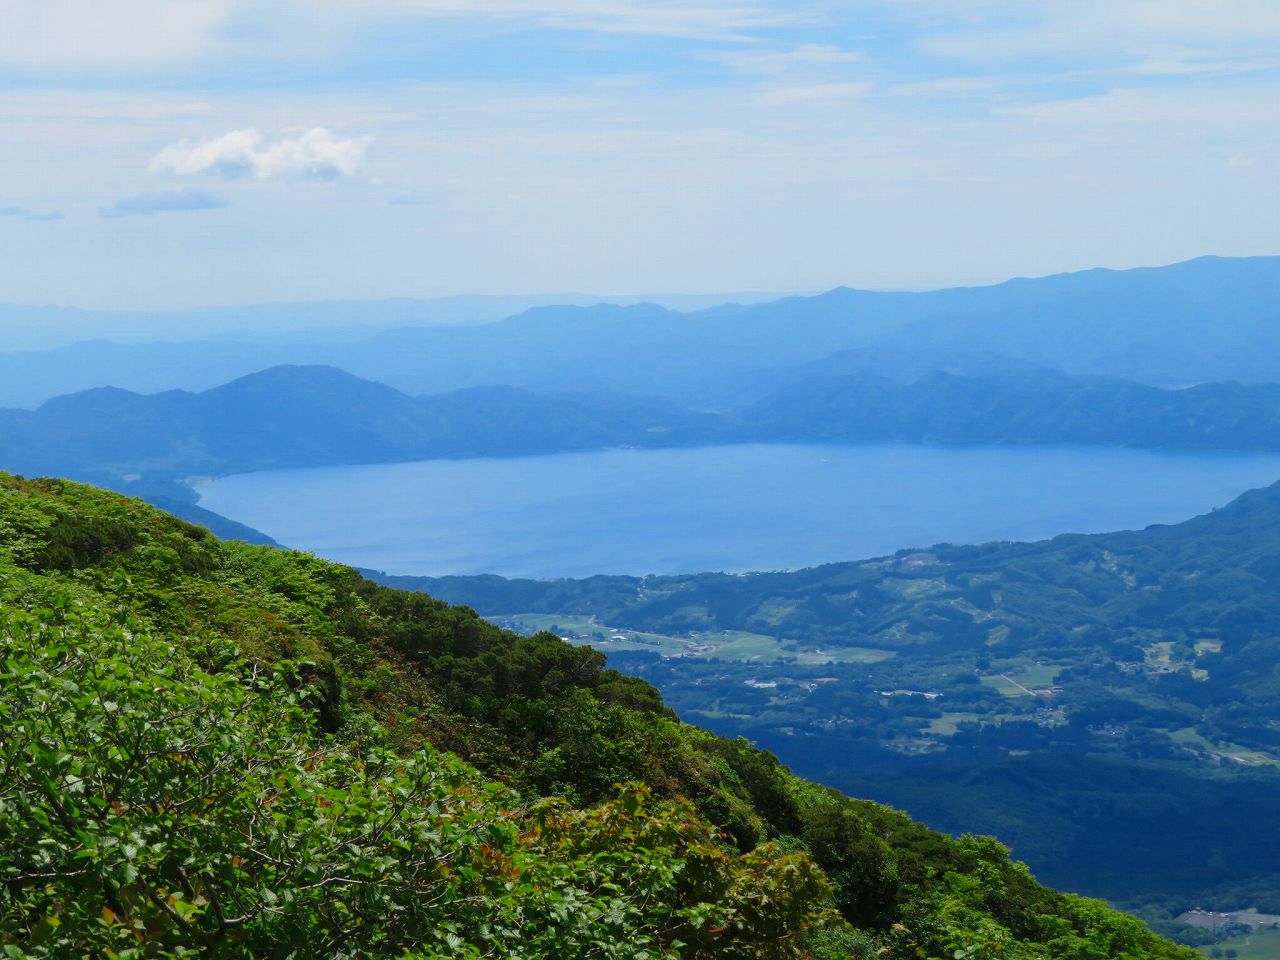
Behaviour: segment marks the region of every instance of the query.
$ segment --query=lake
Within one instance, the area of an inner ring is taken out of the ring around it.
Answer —
[[[1082,447],[862,445],[741,445],[687,449],[594,451],[515,459],[452,460],[271,471],[225,477],[201,487],[202,506],[266,532],[283,543],[347,564],[409,575],[477,574],[538,577],[787,569],[875,556],[932,544],[1039,539],[1066,532],[1099,532],[1181,521],[1280,478],[1280,455]]]

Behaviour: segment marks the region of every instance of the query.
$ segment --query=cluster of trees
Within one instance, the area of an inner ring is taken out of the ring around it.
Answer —
[[[0,474],[0,941],[10,956],[363,955],[550,957],[881,957],[1132,958],[1187,956],[1136,921],[1098,903],[1045,889],[995,841],[937,835],[895,811],[798,780],[767,753],[678,723],[651,686],[606,669],[600,656],[545,635],[525,639],[494,628],[467,609],[372,584],[351,571],[305,555],[217,541],[206,532],[117,495],[59,481],[25,481]]]

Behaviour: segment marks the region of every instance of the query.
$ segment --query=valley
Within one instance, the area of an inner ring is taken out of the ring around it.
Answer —
[[[1114,899],[1173,929],[1173,917],[1196,904],[1230,910],[1243,900],[1274,909],[1280,834],[1269,811],[1280,782],[1279,609],[1272,580],[1280,552],[1280,488],[1272,485],[1189,521],[1128,532],[976,546],[947,546],[790,572],[543,580],[383,577],[385,581],[448,597],[525,632],[558,627],[575,641],[595,644],[617,667],[653,682],[681,715],[725,735],[748,737],[815,779],[910,810],[937,828],[992,832],[1058,885]]]
[[[1156,271],[1045,279],[918,300],[849,292],[708,311],[680,335],[690,352],[629,377],[599,379],[622,356],[643,356],[690,317],[651,307],[548,307],[493,324],[379,332],[365,347],[348,333],[318,338],[309,354],[284,336],[255,343],[117,345],[104,353],[158,376],[208,352],[217,370],[268,358],[286,362],[201,391],[131,392],[111,383],[0,413],[0,452],[11,469],[79,478],[148,500],[233,540],[287,544],[360,568],[383,583],[465,604],[535,646],[564,643],[657,690],[676,716],[735,743],[753,742],[813,782],[905,810],[944,833],[993,835],[1056,887],[1116,902],[1162,933],[1205,948],[1267,950],[1265,939],[1209,944],[1182,918],[1190,907],[1278,909],[1280,838],[1271,812],[1280,777],[1275,571],[1280,570],[1280,393],[1263,378],[1186,385],[1102,377],[1080,357],[993,349],[906,344],[934,307],[1002,303],[993,330],[1033,302],[1135,284],[1163,304],[1191,278],[1234,277],[1252,291],[1242,324],[1262,322],[1274,262],[1203,261]],[[752,338],[769,364],[749,371],[715,359],[728,329]],[[344,362],[359,372],[362,357],[397,357],[381,383],[313,362],[340,341]],[[774,351],[785,318],[823,336]],[[555,746],[536,765],[561,790],[565,763]],[[14,370],[38,371],[54,354],[16,359]],[[889,312],[849,325],[854,304]],[[531,363],[574,367],[527,379]],[[113,521],[88,536],[116,537]]]
[[[54,960],[1280,960],[1280,56],[1278,0],[1032,2],[704,0],[324,0],[0,0],[0,959]]]

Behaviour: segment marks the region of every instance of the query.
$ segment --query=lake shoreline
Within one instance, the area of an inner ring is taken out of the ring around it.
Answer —
[[[1280,454],[1077,446],[864,444],[736,444],[685,448],[640,448],[569,452],[520,458],[482,458],[264,471],[219,478],[200,487],[200,506],[253,527],[287,543],[351,565],[412,576],[493,574],[537,579],[591,575],[794,569],[927,547],[933,544],[1044,539],[1062,533],[1091,533],[1175,522],[1224,504],[1243,491],[1280,478]]]

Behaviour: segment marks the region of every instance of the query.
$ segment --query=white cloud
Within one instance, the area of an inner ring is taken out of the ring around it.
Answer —
[[[151,161],[149,170],[180,175],[213,174],[228,179],[250,178],[257,179],[293,178],[334,179],[353,176],[362,162],[368,140],[364,138],[341,138],[326,128],[313,128],[297,135],[266,144],[258,130],[250,128],[230,132],[214,139],[197,142],[183,140],[165,147]]]

